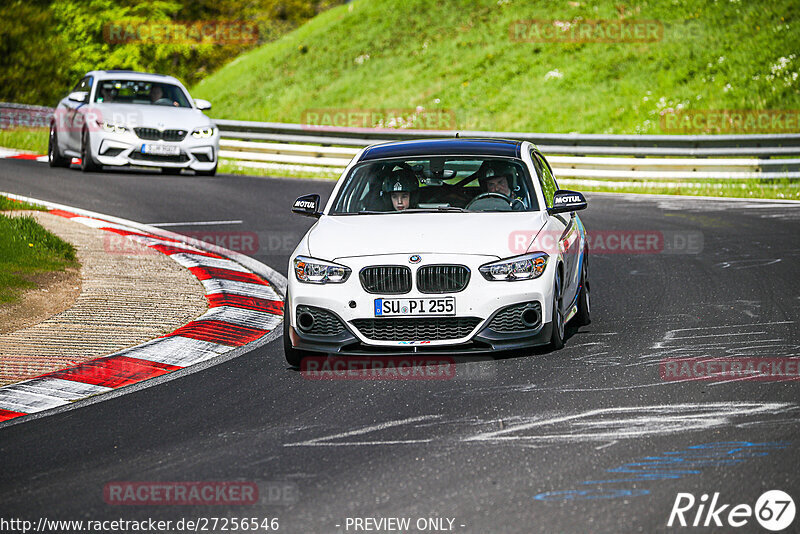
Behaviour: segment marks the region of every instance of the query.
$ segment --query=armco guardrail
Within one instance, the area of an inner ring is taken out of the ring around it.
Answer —
[[[800,134],[734,135],[613,135],[424,130],[343,128],[281,123],[225,120],[219,119],[215,123],[221,128],[220,158],[234,162],[239,166],[279,171],[300,171],[315,174],[336,174],[342,171],[359,149],[378,142],[407,139],[463,137],[506,138],[530,141],[547,154],[556,176],[567,179],[640,180],[648,181],[714,179],[734,180],[741,179],[800,179],[800,158],[795,159],[790,156],[800,156]],[[48,126],[53,108],[5,103],[0,103],[0,127],[27,126]]]

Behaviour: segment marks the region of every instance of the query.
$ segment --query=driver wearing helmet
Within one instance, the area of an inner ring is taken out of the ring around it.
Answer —
[[[516,194],[517,189],[513,186],[515,179],[515,171],[513,166],[508,163],[496,161],[489,161],[485,170],[479,178],[479,183],[482,190],[487,193],[497,193],[503,195],[513,202],[513,209],[518,210],[527,208],[527,206],[523,198]]]
[[[382,191],[384,195],[388,195],[391,201],[392,207],[395,211],[401,211],[416,206],[416,195],[419,188],[419,183],[413,172],[404,168],[393,170],[393,172],[384,180]]]

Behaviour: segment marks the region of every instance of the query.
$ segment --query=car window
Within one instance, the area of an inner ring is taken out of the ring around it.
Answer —
[[[110,103],[155,105],[173,107],[190,108],[191,105],[184,91],[178,86],[173,84],[157,82],[136,80],[119,80],[110,79],[99,81],[94,101],[100,103]]]
[[[332,207],[331,214],[388,213],[407,210],[425,210],[437,212],[460,211],[533,211],[539,209],[535,193],[526,165],[516,158],[440,156],[416,156],[412,158],[363,162],[353,167],[345,178]]]
[[[72,92],[81,91],[90,92],[92,87],[93,77],[91,76],[86,76],[78,82],[74,88],[73,88]]]
[[[553,204],[554,195],[558,188],[549,165],[544,158],[532,150],[531,152],[531,156],[538,175],[539,180],[547,206],[552,208]]]

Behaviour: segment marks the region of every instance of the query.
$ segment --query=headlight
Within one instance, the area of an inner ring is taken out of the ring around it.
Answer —
[[[192,137],[197,138],[208,138],[213,136],[216,130],[212,127],[207,127],[205,128],[199,128],[192,131]]]
[[[106,132],[115,133],[123,133],[127,131],[127,127],[106,121],[97,121],[98,125],[102,127]]]
[[[351,272],[348,267],[325,261],[301,256],[294,258],[294,269],[297,280],[301,282],[318,284],[335,283],[342,283],[347,280]]]
[[[543,252],[534,253],[510,258],[483,265],[479,269],[484,278],[490,281],[507,281],[528,280],[538,278],[544,272],[549,256]]]

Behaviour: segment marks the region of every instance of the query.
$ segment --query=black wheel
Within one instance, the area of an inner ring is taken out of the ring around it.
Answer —
[[[177,175],[181,174],[181,168],[168,168],[162,167],[161,170],[162,174],[171,175]]]
[[[215,175],[217,171],[217,165],[215,165],[212,169],[204,171],[195,171],[196,175],[201,176],[211,176],[211,177],[215,176]]]
[[[565,335],[565,328],[564,315],[562,309],[562,284],[560,272],[557,272],[554,287],[553,311],[552,316],[552,331],[550,343],[550,347],[555,350],[563,348]]]
[[[576,315],[574,317],[575,324],[579,326],[584,326],[591,323],[590,310],[590,288],[588,278],[588,251],[585,250],[581,275],[581,288],[578,299],[577,307],[578,307]]]
[[[290,335],[290,325],[289,310],[285,306],[284,310],[283,329],[283,339],[285,359],[290,366],[295,367],[300,367],[302,359],[313,355],[311,352],[295,349],[292,345]],[[289,302],[288,295],[285,302]]]
[[[81,152],[81,170],[84,172],[93,172],[99,170],[100,166],[93,159],[91,153],[91,149],[89,133],[87,129],[84,129],[82,133]]]
[[[50,129],[48,148],[48,162],[50,167],[62,167],[66,168],[70,166],[71,162],[71,158],[62,156],[58,147],[58,142],[55,124],[51,124]]]

